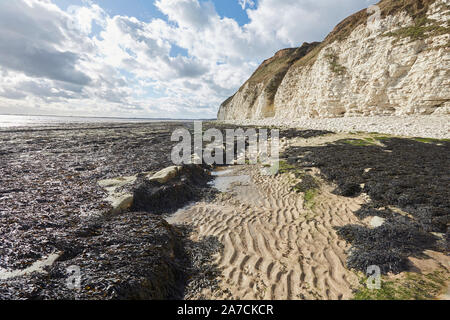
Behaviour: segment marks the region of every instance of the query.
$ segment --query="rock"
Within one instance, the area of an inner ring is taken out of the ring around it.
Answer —
[[[370,226],[374,228],[379,227],[383,225],[386,219],[378,216],[374,216],[370,221]]]
[[[150,181],[155,181],[162,184],[166,183],[176,177],[181,168],[180,166],[171,166],[162,170],[147,178]]]
[[[132,206],[133,202],[133,194],[129,193],[112,193],[111,195],[106,198],[106,201],[110,203],[111,207],[112,207],[109,213],[114,214],[119,214],[127,210]]]
[[[109,213],[114,214],[119,214],[129,209],[133,202],[133,194],[129,192],[118,192],[117,189],[127,186],[132,185],[136,180],[138,176],[129,176],[127,177],[121,177],[110,179],[102,180],[98,182],[98,185],[105,189],[108,193],[108,197],[104,200],[109,203],[111,206]]]
[[[383,275],[389,272],[398,273],[409,269],[408,257],[422,254],[424,250],[436,250],[437,239],[432,235],[423,231],[421,227],[415,222],[401,216],[399,217],[389,218],[385,223],[378,227],[370,228],[359,225],[348,225],[341,227],[335,227],[340,238],[349,242],[352,246],[352,250],[347,260],[347,268],[354,268],[366,272],[368,266],[373,265],[379,266]]]
[[[172,213],[189,202],[199,198],[202,194],[202,188],[207,187],[207,183],[212,177],[206,172],[202,166],[192,164],[179,167],[170,167],[162,173],[157,175],[156,179],[150,179],[146,178],[139,181],[133,191],[134,198],[131,210],[138,211],[146,211],[157,214],[166,213]]]
[[[445,240],[445,233],[433,232],[430,233],[435,236],[441,240]]]
[[[98,185],[103,188],[109,192],[112,192],[119,188],[124,186],[129,185],[135,182],[137,178],[137,176],[129,176],[125,177],[121,177],[109,179],[98,181]]]
[[[42,273],[46,273],[45,268],[52,265],[59,257],[61,255],[58,253],[54,253],[45,258],[41,260],[36,261],[30,266],[24,269],[18,270],[4,270],[0,269],[0,281],[18,277],[26,276],[34,272]]]
[[[137,176],[121,177],[99,181],[98,184],[108,192],[108,197],[104,200],[111,205],[110,214],[119,214],[128,210],[139,211],[149,211],[155,213],[169,213],[177,209],[188,202],[194,200],[199,196],[198,189],[205,186],[210,177],[200,165],[187,165],[185,166],[170,166],[154,174],[143,175],[144,178],[137,182]],[[123,187],[128,187],[124,191]],[[134,187],[131,186],[136,183]]]

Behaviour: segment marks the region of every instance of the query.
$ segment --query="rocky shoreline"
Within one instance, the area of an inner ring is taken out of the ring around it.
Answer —
[[[169,135],[179,126],[191,129],[192,123],[153,123],[149,124],[116,124],[94,125],[84,124],[43,128],[17,128],[0,131],[1,184],[0,191],[0,299],[179,299],[187,295],[185,287],[194,288],[209,284],[215,272],[214,266],[209,264],[210,256],[220,249],[220,243],[214,238],[190,240],[190,228],[170,226],[160,213],[169,213],[190,201],[201,198],[207,193],[205,186],[210,177],[205,169],[197,166],[182,167],[173,175],[164,179],[151,179],[158,171],[171,165],[170,154],[172,146]],[[127,186],[135,196],[129,207],[123,207],[116,211],[107,190],[97,182],[124,176],[136,176],[135,182]],[[73,266],[80,273],[79,287],[71,288],[68,284]],[[151,178],[146,181],[145,173]],[[152,207],[144,207],[150,203]]]
[[[285,127],[280,130],[282,151],[280,171],[274,178],[258,175],[259,165],[232,166],[223,172],[234,171],[249,178],[233,180],[229,189],[217,190],[210,185],[212,167],[199,165],[173,166],[170,160],[171,147],[170,134],[180,126],[193,130],[192,123],[160,123],[149,124],[76,125],[45,128],[4,130],[0,132],[0,232],[0,299],[202,299],[206,298],[347,299],[358,295],[357,274],[372,264],[379,265],[383,274],[403,274],[423,265],[439,275],[427,297],[432,299],[445,284],[450,268],[448,264],[449,237],[448,188],[444,187],[448,178],[448,140],[417,138],[400,138],[388,135],[355,133],[339,134],[323,130],[301,130]],[[75,290],[70,285],[74,270],[79,270],[80,284]],[[204,128],[213,127],[223,130],[234,126],[213,122],[204,124]]]

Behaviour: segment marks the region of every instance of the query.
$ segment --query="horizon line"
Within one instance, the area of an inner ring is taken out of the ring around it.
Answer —
[[[115,116],[117,117],[109,116],[90,116],[70,115],[66,115],[44,114],[38,114],[8,113],[0,113],[0,116],[4,115],[15,116],[33,116],[54,117],[77,118],[95,118],[102,119],[100,118],[107,119],[118,119],[141,120],[217,120],[217,118],[178,118],[148,117],[123,117]]]

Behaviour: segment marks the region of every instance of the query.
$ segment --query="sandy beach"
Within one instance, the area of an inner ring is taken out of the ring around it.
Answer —
[[[226,175],[248,175],[249,181],[235,184],[214,203],[199,203],[174,215],[168,221],[172,223],[186,223],[196,227],[198,237],[215,236],[224,244],[224,250],[217,259],[218,266],[223,270],[221,291],[213,293],[204,293],[208,298],[227,299],[348,299],[352,297],[352,289],[359,283],[356,275],[345,268],[346,251],[350,246],[338,238],[332,227],[358,222],[351,212],[358,208],[362,199],[347,199],[333,195],[325,188],[317,198],[317,206],[310,208],[305,206],[303,197],[290,190],[292,181],[286,176],[269,177],[261,176],[257,168],[237,167]]]
[[[364,205],[370,202],[370,197],[364,193],[356,197],[337,196],[333,191],[336,186],[320,177],[320,169],[307,169],[320,183],[313,200],[305,199],[305,194],[296,192],[292,187],[301,180],[291,172],[270,176],[261,174],[261,165],[227,166],[217,171],[215,186],[223,192],[212,202],[200,202],[179,211],[167,220],[173,224],[187,224],[195,227],[194,239],[215,235],[224,246],[223,252],[216,255],[215,261],[222,272],[219,289],[214,291],[206,289],[187,298],[192,299],[334,299],[352,299],[357,291],[364,287],[364,273],[349,269],[346,262],[351,245],[338,236],[335,228],[351,224],[355,224],[374,229],[372,218],[360,219],[354,214]],[[448,299],[445,294],[449,283],[450,269],[450,259],[446,253],[429,250],[420,258],[410,258],[411,269],[418,274],[428,274],[439,271],[444,282],[436,297]],[[323,145],[347,138],[355,138],[354,134],[339,133],[305,139],[296,139],[286,140],[286,146],[292,145],[306,147]],[[409,276],[407,271],[396,275],[390,274],[383,281],[394,279],[398,283]],[[362,134],[358,138],[371,136]]]

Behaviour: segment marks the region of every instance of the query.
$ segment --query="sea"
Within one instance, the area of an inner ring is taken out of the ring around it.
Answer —
[[[149,122],[172,121],[187,121],[185,120],[157,119],[128,118],[97,117],[84,117],[62,116],[51,116],[29,115],[0,115],[0,128],[24,127],[31,126],[29,127],[41,126],[62,125],[66,124],[89,123],[144,123]]]

